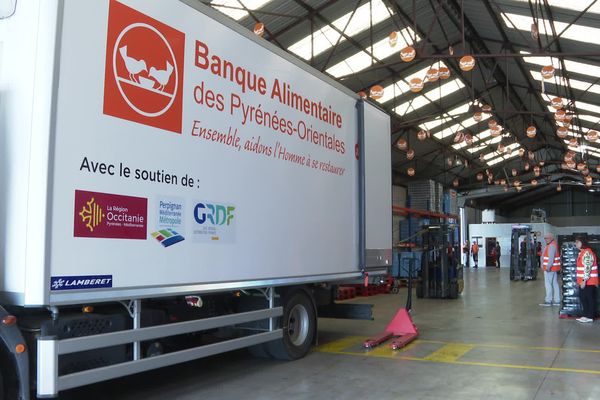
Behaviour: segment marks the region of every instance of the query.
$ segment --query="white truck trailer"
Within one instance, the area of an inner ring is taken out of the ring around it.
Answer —
[[[63,390],[245,347],[257,354],[285,359],[304,357],[315,340],[317,317],[369,317],[369,310],[333,302],[336,283],[381,275],[391,263],[391,185],[389,116],[333,80],[195,0],[26,0],[0,0],[0,373],[0,399],[54,397]],[[228,338],[206,339],[219,330],[233,332]]]

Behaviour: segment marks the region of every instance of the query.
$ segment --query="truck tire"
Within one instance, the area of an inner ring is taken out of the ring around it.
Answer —
[[[10,400],[19,398],[19,383],[13,361],[10,358],[11,356],[6,349],[0,346],[0,400]]]
[[[316,332],[316,315],[314,309],[314,305],[310,297],[302,290],[297,290],[286,296],[281,324],[283,331],[283,335],[282,339],[266,343],[265,347],[268,352],[273,358],[281,360],[295,360],[304,357],[309,351],[314,339]]]

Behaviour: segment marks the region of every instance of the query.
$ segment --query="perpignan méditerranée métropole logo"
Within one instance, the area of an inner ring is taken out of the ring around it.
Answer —
[[[127,239],[147,239],[147,199],[143,198],[104,193],[75,190],[74,219],[74,237],[104,238]]]
[[[167,229],[162,229],[151,233],[152,237],[156,239],[163,247],[168,247],[184,240],[183,236],[174,230],[169,228],[165,228]]]
[[[110,0],[107,36],[104,91],[104,114],[178,133],[182,131],[182,112],[183,68],[185,44],[185,34],[115,0]]]

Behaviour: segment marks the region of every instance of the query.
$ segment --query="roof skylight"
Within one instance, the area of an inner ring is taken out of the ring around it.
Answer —
[[[245,10],[243,8],[250,10],[254,10],[258,9],[262,7],[273,0],[211,0],[211,6],[223,13],[238,21],[243,18],[250,14]]]
[[[317,56],[335,45],[338,41],[343,42],[347,39],[337,31],[344,31],[344,35],[351,37],[370,28],[371,18],[373,25],[388,19],[393,13],[387,8],[382,0],[373,0],[371,4],[368,2],[358,8],[354,14],[350,12],[332,22],[332,25],[327,25],[320,29],[316,30],[312,36],[309,35],[287,48],[289,51],[307,60],[311,59],[312,55]],[[404,32],[399,34],[397,48],[402,48],[403,36]],[[409,39],[408,35],[405,39]]]
[[[590,39],[600,35],[600,29],[577,24],[569,25],[570,24],[558,21],[553,21],[555,28],[557,32],[563,32],[561,38],[590,43]],[[531,31],[531,26],[534,22],[531,16],[508,13],[501,13],[502,17],[505,23],[508,28],[513,28],[513,24],[518,30]],[[541,36],[543,33],[548,32],[551,36],[551,27],[550,23],[547,19],[539,18],[538,27]],[[581,11],[585,8],[580,5]]]

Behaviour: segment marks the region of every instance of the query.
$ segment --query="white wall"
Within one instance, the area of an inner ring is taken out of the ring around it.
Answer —
[[[485,244],[485,237],[495,237],[500,244],[502,253],[500,261],[502,267],[510,267],[511,237],[513,224],[507,223],[500,224],[469,224],[469,241],[471,245],[474,240],[474,237],[479,236],[478,242],[480,246],[479,257],[479,265],[484,267],[485,261],[485,255],[487,251]],[[524,223],[532,227],[532,232],[539,232],[538,241],[548,232],[556,234],[556,228],[546,223]]]

